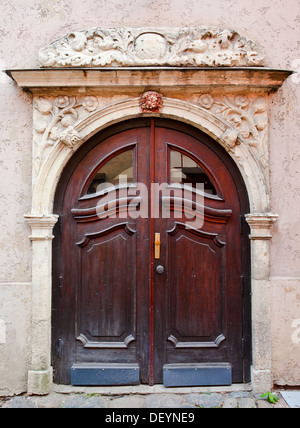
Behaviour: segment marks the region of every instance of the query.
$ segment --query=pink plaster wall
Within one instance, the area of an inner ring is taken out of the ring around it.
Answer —
[[[190,26],[204,25],[231,28],[263,46],[266,52],[267,65],[271,67],[292,68],[293,61],[300,59],[300,5],[298,0],[125,0],[2,0],[0,22],[0,61],[5,68],[32,68],[38,66],[37,55],[40,48],[60,38],[69,32],[93,27]],[[277,348],[284,338],[292,336],[293,330],[291,326],[294,319],[300,319],[300,113],[300,80],[290,78],[273,98],[270,114],[270,137],[272,204],[272,211],[281,215],[275,228],[272,249],[271,271],[274,284],[273,301],[274,373],[275,381],[279,379],[281,383],[300,383],[300,370],[296,366],[300,359],[300,345],[293,344],[293,351],[287,356],[290,365],[297,368],[284,374],[284,359],[286,355]],[[30,212],[31,184],[32,106],[30,95],[23,93],[7,78],[0,74],[0,204],[1,208],[0,225],[0,301],[3,284],[30,282],[30,244],[28,238],[29,231],[23,220],[23,214]],[[281,296],[285,294],[287,278],[293,282],[293,298],[282,301]],[[25,388],[25,377],[18,374],[13,385],[18,384],[20,390]],[[29,326],[21,323],[12,327],[26,336]],[[30,312],[30,300],[22,299],[24,311]],[[20,360],[25,361],[28,355],[20,350]],[[2,315],[0,306],[0,316],[10,322],[8,315]],[[281,327],[280,332],[276,327],[279,323]],[[292,343],[290,338],[286,346]]]

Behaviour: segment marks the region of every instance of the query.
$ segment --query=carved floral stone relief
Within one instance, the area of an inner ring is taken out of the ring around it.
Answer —
[[[212,27],[180,28],[144,29],[126,28],[112,29],[94,28],[89,30],[71,33],[54,43],[41,49],[39,53],[39,59],[41,67],[84,67],[139,66],[194,66],[198,67],[237,66],[257,66],[262,65],[265,56],[261,47],[230,29],[220,29]]]
[[[38,173],[42,164],[46,157],[48,152],[53,146],[59,142],[63,143],[71,149],[79,142],[80,138],[74,127],[77,121],[98,109],[98,99],[94,96],[87,96],[80,98],[73,96],[61,95],[54,99],[44,98],[40,97],[35,99],[34,104],[34,128],[35,132],[34,159],[35,172]]]
[[[201,107],[209,111],[214,115],[226,121],[232,128],[232,132],[226,131],[224,138],[225,142],[229,151],[234,149],[234,147],[240,143],[240,140],[244,141],[258,153],[263,167],[267,167],[268,158],[266,141],[268,129],[268,118],[266,100],[262,97],[251,98],[245,95],[225,96],[214,97],[209,94],[202,94],[198,102]]]
[[[70,67],[145,67],[149,66],[196,67],[247,67],[263,65],[264,53],[261,47],[230,29],[220,29],[213,27],[195,27],[193,28],[116,28],[112,29],[94,28],[84,31],[74,32],[40,50],[39,59],[41,67],[57,68]],[[34,171],[37,176],[53,146],[61,142],[72,150],[81,138],[74,126],[96,111],[112,103],[111,99],[96,94],[81,96],[77,93],[73,96],[62,93],[60,96],[35,97],[34,106]],[[260,96],[255,99],[244,95],[227,96],[202,94],[199,99],[197,105],[206,110],[213,116],[226,122],[228,126],[222,137],[227,151],[233,151],[242,141],[249,145],[250,149],[257,152],[263,165],[267,165],[267,117],[265,101]],[[141,113],[163,113],[163,95],[154,91],[148,91],[141,95],[138,101]]]
[[[199,105],[216,115],[221,117],[239,132],[239,136],[246,140],[251,146],[256,147],[261,141],[268,125],[268,120],[265,99],[261,97],[256,98],[252,103],[246,95],[238,95],[233,98],[226,96],[218,98],[214,98],[209,94],[203,94],[199,100]]]
[[[45,98],[39,97],[34,100],[34,172],[38,175],[42,165],[45,161],[51,148],[57,144],[62,143],[71,149],[80,141],[80,136],[74,126],[80,121],[100,110],[109,104],[109,99],[105,105],[100,97],[88,95],[81,97],[62,95],[55,98]],[[266,101],[263,97],[240,95],[223,95],[213,96],[207,93],[201,95],[198,101],[198,106],[210,112],[213,116],[226,122],[228,126],[222,137],[225,146],[228,151],[235,152],[235,148],[243,142],[249,147],[258,158],[264,169],[268,163],[268,150],[267,143],[268,121]],[[154,91],[147,91],[141,95],[137,102],[139,104],[141,113],[163,113],[163,95]]]

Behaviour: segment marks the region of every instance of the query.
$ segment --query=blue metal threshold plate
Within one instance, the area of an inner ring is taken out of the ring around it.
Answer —
[[[140,375],[139,366],[136,364],[106,364],[86,363],[81,364],[74,364],[71,369],[71,384],[75,386],[115,386],[138,385],[140,384]]]
[[[173,364],[165,365],[163,369],[163,382],[165,387],[211,386],[227,386],[232,384],[232,366],[228,363],[209,363],[207,364]]]
[[[206,364],[168,364],[163,367],[163,383],[165,387],[219,386],[227,386],[232,384],[232,366],[228,363],[210,363]],[[88,363],[74,364],[71,369],[71,384],[75,386],[115,386],[140,385],[140,370],[138,364],[110,364]]]

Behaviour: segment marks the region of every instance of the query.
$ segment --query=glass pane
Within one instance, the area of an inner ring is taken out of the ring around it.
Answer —
[[[217,195],[215,187],[208,176],[202,168],[194,160],[178,151],[174,150],[171,150],[171,183],[181,183],[192,184],[203,183],[205,192],[213,195]]]
[[[133,149],[122,153],[118,155],[111,159],[107,162],[98,170],[93,179],[88,189],[87,194],[93,194],[98,192],[112,185],[116,186],[120,184],[119,183],[120,176],[127,176],[127,183],[133,183]]]

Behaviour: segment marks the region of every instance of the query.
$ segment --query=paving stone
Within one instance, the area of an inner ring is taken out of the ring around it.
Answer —
[[[205,408],[216,408],[221,406],[224,400],[224,396],[221,394],[214,393],[212,394],[191,394],[186,397],[187,401],[192,404]]]
[[[101,409],[99,408],[104,408],[106,407],[106,403],[103,398],[99,397],[91,397],[86,399],[87,402],[83,404],[80,408],[96,408]]]
[[[278,403],[273,407],[277,409],[280,408],[290,408],[290,407],[281,395],[280,394],[279,399]]]
[[[230,397],[233,398],[249,398],[251,397],[251,393],[248,391],[238,391],[230,393]]]
[[[184,409],[189,409],[190,408],[191,409],[195,409],[199,406],[191,405],[184,405],[179,408]]]
[[[290,408],[279,393],[278,395],[279,401],[276,405],[272,405],[258,395],[255,395],[249,391],[225,392],[215,392],[211,393],[207,392],[181,393],[150,393],[132,394],[128,393],[121,395],[95,393],[92,388],[90,393],[86,392],[78,394],[70,394],[54,392],[47,396],[33,397],[22,396],[11,398],[2,397],[0,400],[0,408],[108,408],[131,408],[135,409],[144,408],[176,408],[180,409],[199,408]]]
[[[270,403],[266,400],[258,400],[257,403],[257,407],[261,409],[272,408],[273,408],[272,404]]]
[[[36,403],[38,408],[61,408],[66,398],[63,394],[58,394],[52,391],[49,395],[45,396],[36,396],[32,397],[32,400]]]
[[[86,387],[77,387],[69,385],[60,385],[54,384],[53,387],[53,391],[60,394],[82,394],[86,393],[87,389]]]
[[[238,406],[238,400],[236,398],[232,398],[228,397],[230,398],[226,398],[224,401],[222,408],[230,409],[233,408],[237,408]]]
[[[152,395],[146,396],[145,401],[145,407],[148,408],[179,408],[183,405],[186,404],[185,401],[184,397],[180,396],[181,395],[161,394],[154,394]]]
[[[0,408],[1,408],[5,405],[7,400],[5,398],[5,400],[0,398]]]
[[[240,400],[239,398],[238,405],[240,409],[243,409],[256,408],[256,405],[254,399],[250,398],[241,398]]]
[[[108,403],[108,407],[111,408],[134,408],[132,409],[144,408],[145,404],[145,399],[144,397],[136,396],[124,396],[126,397],[117,398],[112,400]]]
[[[100,397],[92,397],[77,396],[69,398],[65,401],[62,407],[63,408],[105,408],[105,401]]]
[[[87,398],[82,396],[72,396],[74,397],[67,398],[62,407],[63,408],[79,408],[86,403]]]
[[[18,408],[37,408],[37,404],[30,398],[22,397],[14,397],[13,399],[4,404],[3,408],[17,409]]]

